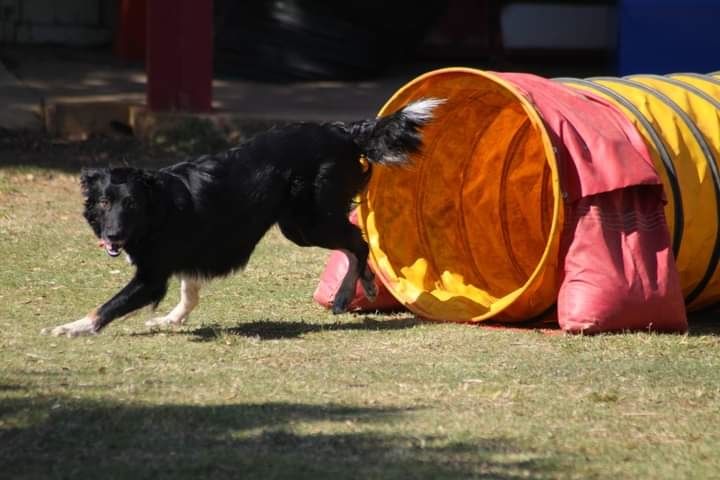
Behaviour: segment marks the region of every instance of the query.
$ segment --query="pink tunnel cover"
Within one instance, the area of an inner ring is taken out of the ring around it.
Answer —
[[[683,332],[687,330],[687,319],[677,271],[672,254],[670,238],[664,214],[664,196],[661,182],[644,141],[632,123],[615,107],[601,98],[534,75],[501,72],[501,77],[510,82],[531,102],[542,117],[555,149],[565,205],[565,219],[560,252],[562,276],[557,305],[558,322],[565,331],[591,333],[624,330],[645,330]]]

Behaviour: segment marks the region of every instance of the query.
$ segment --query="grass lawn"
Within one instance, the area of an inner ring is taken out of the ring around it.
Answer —
[[[114,323],[97,337],[71,339],[39,336],[40,329],[79,318],[124,285],[132,270],[121,257],[112,260],[100,249],[82,217],[78,182],[72,170],[0,167],[0,412],[0,477],[5,478],[428,478],[608,478],[720,478],[720,319],[695,319],[689,336],[636,334],[586,337],[425,322],[409,314],[333,316],[310,301],[327,252],[293,246],[274,230],[263,240],[244,274],[210,284],[201,293],[201,304],[185,327],[164,333],[151,332],[143,325],[149,311]],[[179,298],[175,281],[160,309],[170,309]]]

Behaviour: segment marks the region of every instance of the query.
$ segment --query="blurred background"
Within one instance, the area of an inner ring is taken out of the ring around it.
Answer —
[[[549,76],[623,75],[632,73],[707,72],[720,69],[720,36],[716,34],[720,11],[719,0],[367,0],[361,1],[293,0],[0,0],[0,104],[0,129],[33,124],[58,135],[82,133],[89,123],[101,131],[111,124],[135,129],[126,105],[147,105],[151,111],[211,112],[224,110],[242,113],[248,120],[342,119],[375,113],[389,95],[416,75],[442,66],[465,66],[504,71],[523,71]],[[104,101],[103,108],[89,114],[72,109],[79,102],[86,106]]]
[[[620,10],[616,1],[601,0],[551,1],[453,0],[419,2],[411,0],[365,0],[361,2],[322,0],[215,0],[213,11],[215,69],[217,73],[267,81],[370,78],[392,69],[416,63],[478,65],[516,69],[520,67],[547,69],[546,64],[580,66],[591,65],[596,70],[613,72],[617,59]],[[146,28],[162,28],[162,25],[147,25],[147,0],[0,0],[0,44],[19,46],[51,45],[78,48],[111,49],[119,59],[143,61],[146,55]]]
[[[548,0],[452,0],[419,2],[410,0],[366,0],[359,2],[323,0],[215,0],[213,16],[216,72],[273,81],[304,79],[347,79],[372,77],[391,67],[414,62],[445,62],[499,65],[531,65],[540,59],[554,64],[595,65],[609,71],[623,73],[637,61],[636,71],[656,65],[663,70],[688,69],[702,70],[716,60],[717,35],[712,31],[719,17],[717,0],[664,0]],[[118,57],[141,60],[145,54],[146,0],[0,0],[0,45],[57,45],[71,47],[112,48]]]

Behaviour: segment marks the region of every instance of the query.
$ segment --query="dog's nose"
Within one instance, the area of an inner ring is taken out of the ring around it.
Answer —
[[[112,242],[116,242],[120,240],[121,240],[121,235],[118,233],[110,233],[106,235],[107,239],[111,241]]]

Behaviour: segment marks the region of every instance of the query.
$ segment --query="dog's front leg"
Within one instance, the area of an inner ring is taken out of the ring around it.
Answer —
[[[65,335],[70,337],[96,334],[109,323],[138,309],[153,303],[158,303],[164,296],[167,290],[167,279],[150,279],[142,278],[136,275],[124,288],[108,301],[79,320],[52,328],[43,329],[41,333],[57,336]]]
[[[180,300],[173,310],[166,315],[161,317],[157,317],[146,321],[146,326],[153,327],[161,327],[182,325],[187,319],[189,315],[199,303],[199,291],[202,283],[197,279],[190,277],[185,277],[181,279],[180,294],[181,292]]]

